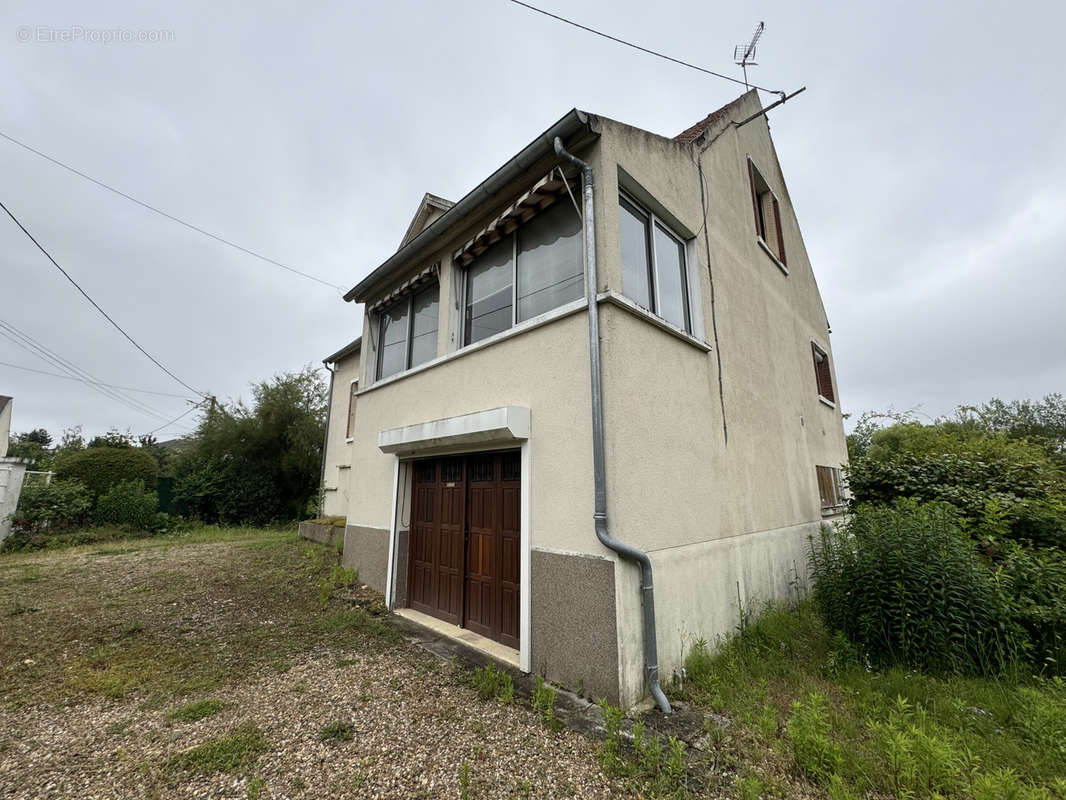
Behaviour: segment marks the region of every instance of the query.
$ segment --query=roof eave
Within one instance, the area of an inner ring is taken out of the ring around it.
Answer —
[[[565,140],[584,129],[590,129],[589,115],[573,108],[559,120],[402,247],[344,295],[344,301],[366,302],[368,295],[392,277],[394,270],[400,269],[424,254],[435,243],[486,202],[492,200],[499,191],[523,172],[532,167],[536,161],[554,152],[554,139],[558,136]]]
[[[357,352],[361,349],[361,336],[360,336],[335,353],[322,360],[324,364],[336,363],[341,360]]]

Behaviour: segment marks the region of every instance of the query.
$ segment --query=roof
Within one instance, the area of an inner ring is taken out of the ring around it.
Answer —
[[[335,353],[322,360],[324,364],[336,363],[346,357],[360,351],[361,345],[361,335]]]
[[[709,114],[701,120],[674,137],[675,141],[690,143],[696,140],[718,122],[727,118],[735,106],[740,104],[749,93],[757,91],[753,89],[743,95]]]
[[[400,243],[401,248],[425,228],[427,219],[433,210],[446,211],[456,204],[432,194],[426,192],[413,218]]]
[[[458,228],[468,222],[471,214],[480,210],[508,185],[543,159],[554,158],[554,140],[557,136],[566,141],[583,132],[592,132],[591,114],[573,108],[547,130],[455,204],[430,194],[426,194],[397,251],[344,295],[344,300],[364,302],[420,259],[429,256],[435,247],[445,244],[443,237],[458,232]],[[729,119],[732,112],[751,94],[759,95],[753,89],[713,112],[674,138],[681,143],[691,144],[713,127]],[[444,212],[423,229],[417,230],[433,207]]]
[[[494,200],[497,193],[544,158],[554,156],[554,140],[556,136],[566,140],[581,132],[590,130],[589,115],[576,109],[572,109],[522,150],[415,236],[343,296],[346,301],[365,302],[372,293],[419,258],[427,255],[443,236],[455,232],[458,226],[467,222],[470,214],[487,202]]]

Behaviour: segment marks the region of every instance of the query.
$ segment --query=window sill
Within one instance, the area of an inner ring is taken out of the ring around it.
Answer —
[[[350,444],[354,442],[354,437],[349,437],[345,439],[345,444]]]
[[[836,405],[834,401],[832,401],[821,395],[819,395],[819,399],[821,403],[822,403],[830,408],[835,409]]]
[[[351,469],[351,465],[349,464],[342,464],[337,466],[338,470]]]
[[[776,265],[786,276],[789,275],[789,270],[785,264],[781,261],[761,236],[757,236],[756,241],[759,246]]]
[[[586,300],[582,297],[539,316],[525,321],[497,334],[443,355],[409,370],[392,375],[355,392],[358,397],[382,387],[393,384],[406,378],[509,339],[588,308]]]
[[[846,507],[843,503],[842,505],[829,508],[822,508],[821,513],[823,519],[828,518],[842,516]]]
[[[608,290],[597,295],[598,302],[612,304],[636,316],[704,352],[710,352],[712,348],[706,343],[651,312],[641,307],[628,298],[612,290]]]

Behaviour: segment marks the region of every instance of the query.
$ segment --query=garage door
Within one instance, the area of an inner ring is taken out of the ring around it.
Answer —
[[[518,612],[520,592],[519,569],[520,517],[520,452],[508,450],[415,461],[409,553],[408,603],[411,608],[463,627],[517,649],[519,645]]]

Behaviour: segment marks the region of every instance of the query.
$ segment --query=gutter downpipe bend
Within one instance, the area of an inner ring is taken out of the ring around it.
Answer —
[[[649,690],[659,708],[666,714],[671,714],[671,706],[660,686],[657,651],[652,564],[646,553],[611,536],[608,531],[606,507],[604,425],[603,419],[597,298],[598,286],[594,226],[593,173],[589,164],[566,151],[560,137],[554,137],[554,148],[557,156],[570,162],[581,170],[583,185],[585,248],[587,268],[586,292],[588,301],[593,449],[595,498],[594,523],[596,536],[602,544],[625,558],[638,562],[641,569],[641,580],[643,615],[643,647],[646,673]]]

